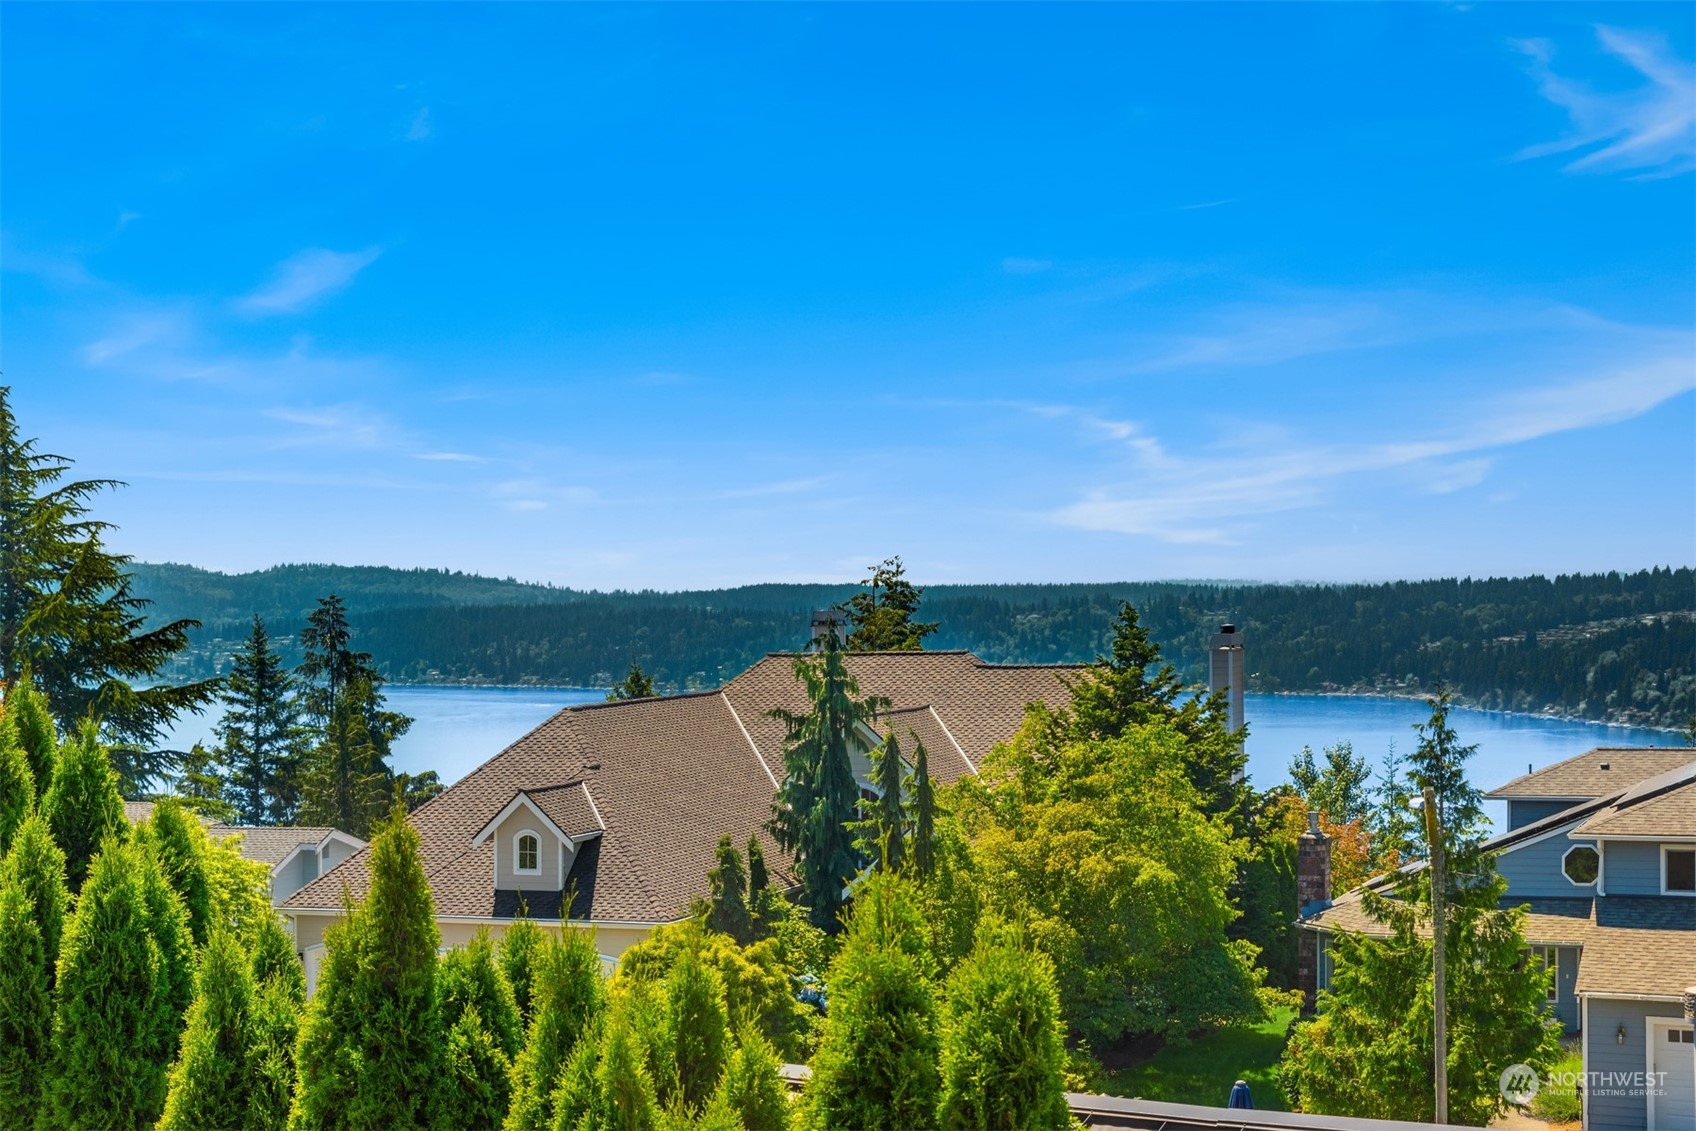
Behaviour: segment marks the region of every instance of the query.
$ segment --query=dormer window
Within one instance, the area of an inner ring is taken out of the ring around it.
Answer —
[[[515,837],[515,858],[514,867],[516,872],[534,874],[539,873],[539,837],[534,831],[524,830]]]

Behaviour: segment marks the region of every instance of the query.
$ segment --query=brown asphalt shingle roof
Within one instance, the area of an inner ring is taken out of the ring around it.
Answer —
[[[1696,760],[1688,764],[1639,783],[1608,806],[1590,817],[1573,830],[1571,836],[1622,837],[1696,837]]]
[[[332,832],[339,831],[329,827],[297,826],[242,826],[225,824],[201,818],[201,822],[209,836],[219,840],[238,834],[242,836],[241,856],[273,867],[282,862],[299,845],[316,845]],[[152,801],[124,801],[125,818],[134,823],[150,821],[155,805]]]
[[[1668,896],[1604,896],[1595,900],[1591,935],[1581,960],[1575,992],[1593,994],[1681,994],[1686,987],[1696,986],[1696,899]]]
[[[1492,799],[1539,798],[1582,800],[1598,798],[1621,791],[1646,779],[1696,760],[1696,749],[1689,747],[1600,747],[1516,778],[1485,794]]]
[[[706,877],[721,833],[743,848],[751,835],[760,837],[775,884],[792,882],[779,863],[784,858],[764,830],[783,771],[783,724],[767,714],[778,706],[799,713],[808,708],[803,687],[793,674],[794,654],[770,654],[717,691],[574,707],[563,710],[412,814],[439,916],[506,917],[517,912],[517,894],[494,891],[492,845],[471,846],[472,838],[522,789],[571,835],[592,820],[606,831],[579,846],[567,880],[577,893],[570,917],[603,922],[653,923],[678,919],[707,889]],[[926,744],[933,776],[945,784],[969,773],[995,745],[1013,736],[1030,701],[1063,705],[1070,697],[1060,679],[1077,666],[988,665],[966,652],[850,653],[844,657],[864,696],[885,695],[896,709],[878,727],[894,727],[904,740],[910,731]],[[368,852],[362,851],[284,901],[282,910],[340,910],[344,891],[359,899],[368,884]],[[526,892],[527,913],[536,918],[559,918],[560,897]]]

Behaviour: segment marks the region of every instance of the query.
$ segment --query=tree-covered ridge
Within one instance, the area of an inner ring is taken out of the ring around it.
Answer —
[[[1696,708],[1696,571],[1685,567],[1608,574],[1331,585],[1273,585],[1209,582],[926,586],[923,612],[941,625],[927,647],[966,648],[994,663],[1086,661],[1106,648],[1120,601],[1135,603],[1150,634],[1187,681],[1204,679],[1206,639],[1220,622],[1233,621],[1247,634],[1251,690],[1422,692],[1445,680],[1462,701],[1481,706],[1655,725],[1680,725]],[[176,676],[223,672],[256,612],[278,626],[301,623],[325,591],[339,592],[359,622],[359,642],[395,682],[608,685],[635,660],[664,689],[715,686],[769,652],[803,644],[809,610],[847,602],[859,590],[853,585],[763,585],[685,592],[586,592],[439,571],[305,565],[232,576],[185,566],[135,564],[137,594],[151,599],[160,619],[196,617],[205,622]],[[276,643],[293,661],[299,643],[281,636]]]

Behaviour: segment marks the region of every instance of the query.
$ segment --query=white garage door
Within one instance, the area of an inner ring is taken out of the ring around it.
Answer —
[[[1689,1022],[1651,1019],[1646,1031],[1652,1042],[1652,1071],[1665,1074],[1660,1080],[1660,1094],[1652,1097],[1652,1125],[1655,1131],[1696,1131],[1696,1037]]]

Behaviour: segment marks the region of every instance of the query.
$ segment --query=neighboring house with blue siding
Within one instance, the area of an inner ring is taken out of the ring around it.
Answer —
[[[1486,844],[1509,888],[1502,905],[1524,907],[1526,939],[1537,959],[1556,972],[1550,992],[1550,1011],[1568,1034],[1580,1036],[1588,1082],[1584,1123],[1585,1131],[1696,1130],[1696,1038],[1688,1011],[1696,1008],[1696,750],[1685,748],[1601,748],[1527,774],[1485,795],[1508,803],[1508,830]],[[1318,937],[1313,986],[1324,990],[1330,982],[1326,938],[1335,932],[1389,933],[1365,912],[1361,889],[1341,896],[1327,907],[1305,909],[1303,926]]]

